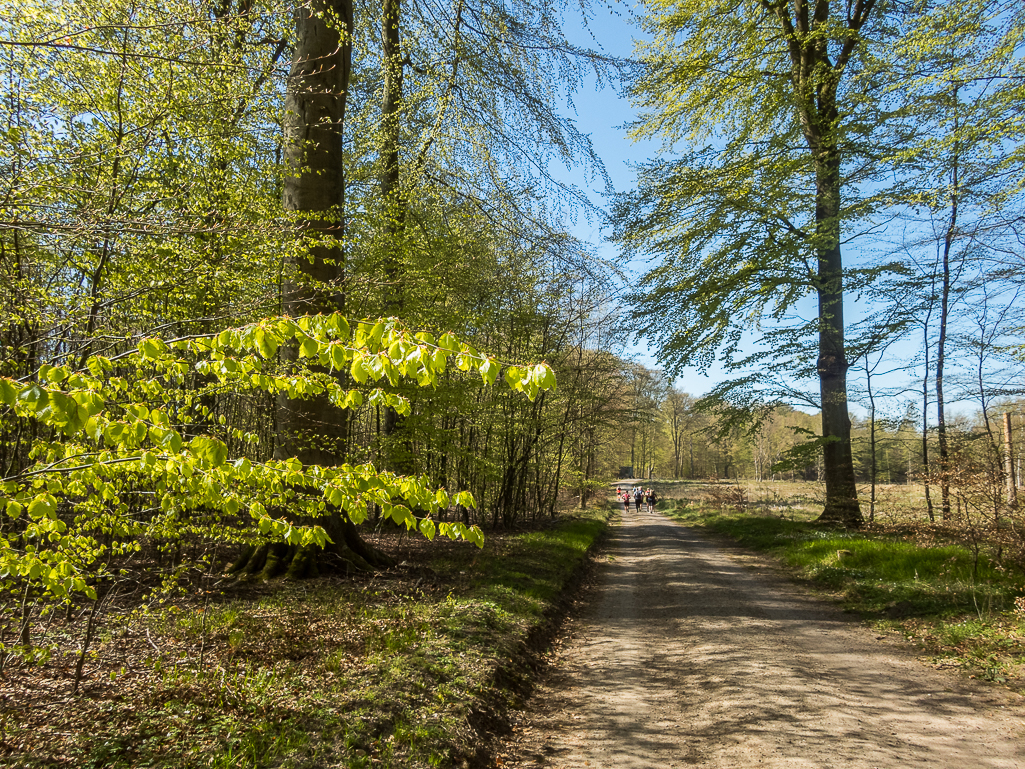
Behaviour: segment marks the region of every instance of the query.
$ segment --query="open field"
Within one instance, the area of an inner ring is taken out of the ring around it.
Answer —
[[[99,616],[79,695],[71,695],[73,672],[87,623],[80,614],[40,617],[37,645],[50,651],[33,662],[9,660],[0,687],[2,708],[0,766],[19,767],[398,767],[460,766],[487,748],[483,737],[501,717],[519,678],[528,640],[544,629],[559,595],[580,568],[606,524],[600,510],[586,517],[568,516],[541,530],[489,535],[483,551],[465,543],[387,535],[378,543],[402,560],[400,567],[370,576],[261,584],[219,584],[149,604],[117,600]]]
[[[683,500],[689,502],[705,502],[743,508],[749,511],[811,519],[819,514],[825,499],[825,488],[823,483],[796,481],[752,481],[742,479],[738,481],[724,481],[652,480],[644,483],[653,487],[664,500]],[[876,502],[875,519],[881,523],[923,521],[928,521],[924,487],[920,484],[879,484],[876,488]],[[860,483],[858,488],[864,515],[869,516],[869,485]]]

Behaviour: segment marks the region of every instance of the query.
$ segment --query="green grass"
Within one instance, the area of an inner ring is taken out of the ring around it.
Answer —
[[[999,682],[1025,691],[1022,661],[1025,656],[1025,617],[1015,603],[1025,592],[1022,570],[1003,565],[958,544],[917,541],[912,534],[876,529],[853,531],[821,526],[810,520],[721,512],[699,504],[678,504],[672,501],[665,505],[667,514],[685,523],[704,527],[753,549],[769,553],[793,570],[794,574],[830,591],[849,610],[858,612],[878,629],[902,633],[938,664],[960,667],[973,676]]]
[[[113,668],[110,686],[91,688],[88,696],[67,704],[57,719],[6,723],[7,745],[28,745],[30,749],[0,755],[0,766],[218,768],[411,767],[457,766],[470,757],[480,739],[474,724],[508,704],[513,694],[496,688],[496,672],[518,658],[530,631],[542,621],[607,525],[604,512],[586,518],[566,517],[551,529],[489,538],[483,551],[460,545],[426,549],[407,578],[384,574],[367,581],[279,582],[259,597],[212,602],[164,607],[129,628],[127,636],[137,639],[132,670]],[[114,640],[99,650],[99,660],[118,656]],[[199,646],[204,646],[204,664],[199,666]]]

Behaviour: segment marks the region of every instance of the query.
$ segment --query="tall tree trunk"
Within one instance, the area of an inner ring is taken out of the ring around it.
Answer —
[[[791,65],[791,78],[798,115],[815,175],[815,228],[812,244],[817,263],[815,286],[818,297],[818,322],[819,344],[817,367],[819,377],[822,418],[823,459],[826,500],[820,520],[847,526],[859,526],[863,521],[857,495],[851,445],[851,424],[848,410],[846,377],[849,366],[845,351],[843,307],[843,270],[840,240],[841,226],[841,154],[838,142],[839,126],[843,120],[837,108],[837,93],[846,63],[857,45],[861,29],[872,12],[876,0],[859,0],[847,7],[846,20],[847,34],[838,50],[830,51],[829,35],[823,32],[831,11],[828,2],[817,3],[812,14],[804,3],[772,3],[762,0],[763,7],[777,17],[787,40]]]
[[[1017,506],[1017,488],[1015,474],[1012,432],[1011,414],[1005,411],[1003,415],[1004,442],[1005,479],[1007,491],[1007,507],[1013,511]]]
[[[405,222],[406,205],[402,189],[400,149],[401,143],[401,105],[403,93],[403,60],[401,48],[401,0],[384,0],[382,10],[382,43],[383,75],[381,172],[380,184],[385,220],[385,277],[387,282],[385,302],[386,314],[401,315],[404,303],[401,268],[401,240]]]
[[[924,348],[924,371],[922,383],[923,406],[922,413],[922,430],[921,434],[924,492],[928,517],[931,523],[935,520],[934,508],[931,495],[929,446],[928,439],[928,394],[929,372],[929,348],[928,331],[932,305],[930,300],[930,307],[923,324]]]
[[[314,241],[306,253],[291,260],[288,278],[282,284],[282,311],[290,316],[344,310],[344,199],[343,132],[352,53],[353,6],[350,0],[315,0],[309,5],[295,8],[295,50],[286,90],[284,123],[284,159],[287,170],[283,195],[283,208],[298,215],[298,225]],[[281,543],[247,549],[233,567],[234,572],[273,577],[286,570],[291,577],[315,575],[322,565],[341,567],[348,571],[390,565],[391,559],[364,543],[351,521],[336,508],[320,521],[333,542],[323,552],[309,547],[301,549]],[[305,464],[336,465],[344,461],[348,446],[348,418],[324,397],[292,400],[279,395],[276,412],[277,431],[276,458],[296,457]],[[286,367],[296,364],[298,353],[296,345],[283,345],[280,356]]]
[[[950,254],[957,225],[959,198],[959,153],[958,142],[955,137],[952,156],[950,215],[944,238],[942,253],[942,276],[940,318],[936,369],[937,427],[940,467],[941,515],[943,520],[949,520],[951,516],[950,495],[950,485],[947,479],[949,456],[948,438],[945,420],[945,403],[943,386],[945,357],[945,347],[949,315],[949,302],[951,286]],[[958,112],[957,108],[958,90],[956,83],[953,88],[954,110],[954,130],[956,138],[958,128]]]
[[[819,312],[819,352],[817,366],[819,376],[822,418],[823,458],[826,500],[820,520],[857,527],[863,521],[858,500],[851,443],[851,423],[848,410],[846,377],[849,366],[845,351],[843,305],[843,273],[840,240],[840,155],[835,148],[827,146],[819,151],[816,160],[816,225],[818,268],[816,284]]]
[[[351,0],[314,0],[311,5],[297,7],[294,14],[296,36],[294,56],[287,84],[284,123],[284,159],[286,170],[283,198],[284,210],[299,214],[298,226],[316,242],[306,252],[290,260],[291,270],[282,287],[282,312],[293,316],[344,310],[343,206],[344,202],[343,130],[352,51],[351,36],[353,14]],[[279,396],[277,457],[298,456],[304,463],[335,464],[347,451],[347,419],[324,398],[293,400]],[[287,363],[294,363],[298,352],[295,344],[283,347],[282,356]],[[339,25],[346,25],[345,35],[340,34]]]
[[[403,93],[403,58],[401,48],[401,0],[384,0],[381,20],[383,72],[381,173],[380,187],[384,211],[384,315],[402,316],[404,312],[404,291],[402,269],[402,242],[405,228],[406,204],[402,188],[400,147],[401,143],[401,105]],[[413,459],[407,444],[396,439],[403,422],[402,416],[390,408],[385,411],[384,433],[388,448],[387,459],[388,468],[396,472],[408,474],[413,472]]]
[[[876,411],[874,395],[870,388],[869,393],[871,404],[871,411],[870,446],[871,454],[870,477],[871,484],[870,503],[870,514],[869,518],[870,522],[874,522],[876,503],[876,490],[878,470],[877,453],[877,437],[875,418]],[[893,479],[888,479],[891,483]]]

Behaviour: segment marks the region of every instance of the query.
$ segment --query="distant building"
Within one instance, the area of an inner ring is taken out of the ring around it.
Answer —
[[[619,472],[619,479],[634,478],[634,466],[621,466]]]

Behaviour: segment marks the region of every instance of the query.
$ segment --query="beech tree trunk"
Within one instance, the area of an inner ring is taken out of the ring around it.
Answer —
[[[846,9],[846,33],[838,50],[831,52],[829,35],[822,33],[831,13],[828,1],[817,4],[812,15],[805,4],[772,3],[762,0],[763,7],[776,16],[787,39],[796,107],[815,175],[815,229],[810,243],[818,264],[814,283],[818,298],[819,349],[817,363],[822,414],[823,472],[826,488],[826,502],[819,520],[853,527],[863,524],[855,482],[846,378],[849,365],[845,350],[843,306],[843,267],[840,241],[841,227],[841,152],[838,141],[841,116],[837,107],[837,92],[845,67],[858,43],[860,30],[871,14],[876,0],[855,0]]]
[[[1011,413],[1004,411],[1003,416],[1004,443],[1005,477],[1007,492],[1007,507],[1013,511],[1017,506],[1017,488],[1015,474],[1012,432]]]
[[[401,0],[383,0],[381,24],[383,69],[381,174],[380,187],[385,210],[384,243],[385,254],[384,271],[385,282],[384,313],[390,316],[402,316],[405,307],[402,262],[402,243],[405,227],[406,203],[402,189],[400,149],[401,143],[401,106],[403,90],[403,63],[401,45]],[[385,410],[383,432],[387,443],[386,462],[388,469],[401,474],[413,473],[412,453],[407,442],[399,439],[404,421],[401,415],[389,408]]]
[[[344,278],[345,188],[343,157],[343,131],[352,57],[353,6],[351,0],[315,0],[295,9],[295,49],[286,91],[284,125],[284,161],[286,168],[283,197],[283,209],[300,215],[297,223],[313,241],[305,253],[291,260],[282,287],[282,311],[292,316],[345,310]],[[247,548],[231,569],[235,573],[271,578],[284,573],[294,577],[314,576],[325,570],[362,571],[391,565],[391,559],[362,540],[355,525],[337,508],[316,521],[325,528],[331,541],[324,549],[275,543]],[[280,395],[277,402],[275,459],[296,457],[305,464],[336,465],[344,461],[348,448],[348,419],[324,397],[291,400]],[[298,351],[294,344],[281,347],[281,358],[286,367],[297,363]]]
[[[850,526],[859,526],[863,521],[858,500],[851,442],[851,424],[847,402],[847,373],[849,366],[845,350],[843,304],[843,274],[840,241],[840,153],[833,147],[821,148],[817,161],[816,222],[818,269],[816,285],[819,303],[819,354],[817,367],[820,383],[823,447],[823,465],[826,490],[826,503],[819,520]]]
[[[951,197],[950,202],[950,215],[944,238],[942,253],[942,281],[939,334],[937,344],[936,378],[935,382],[937,403],[937,429],[940,471],[941,509],[942,520],[947,520],[951,518],[949,471],[950,451],[945,416],[944,373],[949,315],[949,303],[952,284],[951,277],[950,256],[958,222],[959,192],[959,142],[955,139],[953,145],[950,178]],[[958,129],[958,113],[956,109],[959,88],[955,85],[952,94],[955,106],[953,129],[956,137]]]

